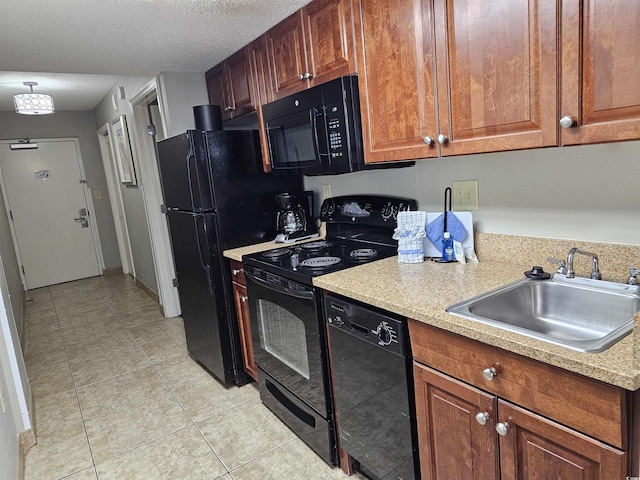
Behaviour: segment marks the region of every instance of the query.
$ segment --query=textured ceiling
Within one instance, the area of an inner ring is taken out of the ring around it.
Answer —
[[[110,75],[155,75],[163,71],[203,72],[251,41],[310,0],[54,0],[2,0],[0,22],[0,111],[13,111],[12,94],[28,90],[21,83],[25,81],[39,81],[35,91],[53,94],[57,110],[92,109],[117,80]],[[81,75],[44,75],[49,73]],[[35,72],[28,75],[16,72]]]

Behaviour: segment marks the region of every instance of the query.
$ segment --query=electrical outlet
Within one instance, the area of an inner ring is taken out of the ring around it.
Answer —
[[[479,210],[478,194],[478,180],[468,180],[466,181],[456,181],[452,182],[452,209],[458,211]]]
[[[94,199],[97,200],[101,200],[102,198],[101,191],[96,190],[92,193],[94,194]]]
[[[322,187],[322,194],[323,200],[332,196],[331,193],[331,188],[330,184],[323,184]]]

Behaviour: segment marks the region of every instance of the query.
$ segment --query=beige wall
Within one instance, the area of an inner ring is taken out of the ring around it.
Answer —
[[[475,230],[482,232],[636,245],[640,245],[640,141],[571,147],[561,147],[421,160],[413,168],[362,172],[339,176],[305,177],[305,186],[316,191],[318,198],[322,191],[322,184],[330,184],[333,196],[355,193],[389,194],[417,199],[421,210],[440,211],[443,206],[443,191],[454,180],[479,180],[479,210],[473,213]]]

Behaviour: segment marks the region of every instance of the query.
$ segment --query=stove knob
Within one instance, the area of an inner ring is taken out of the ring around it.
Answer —
[[[377,333],[379,340],[379,345],[385,346],[391,344],[393,336],[392,330],[385,322],[381,322],[377,329]]]
[[[383,219],[385,221],[390,219],[393,214],[393,208],[390,203],[382,207],[381,211],[381,215]]]

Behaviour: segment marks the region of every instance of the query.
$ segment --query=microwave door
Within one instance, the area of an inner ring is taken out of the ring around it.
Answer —
[[[308,109],[265,122],[266,126],[272,165],[273,169],[297,169],[318,163],[316,154],[314,120]]]

